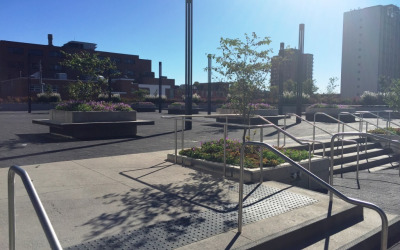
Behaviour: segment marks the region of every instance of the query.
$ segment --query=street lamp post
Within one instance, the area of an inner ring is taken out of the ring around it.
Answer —
[[[212,66],[211,68],[212,59],[211,54],[208,54],[208,115],[212,114],[211,113],[211,82]]]
[[[193,11],[192,0],[185,0],[186,5],[185,6],[186,15],[185,18],[186,23],[185,24],[185,115],[192,115],[192,67],[193,57],[192,59],[193,51]],[[192,121],[185,121],[185,129],[188,130],[192,129]]]

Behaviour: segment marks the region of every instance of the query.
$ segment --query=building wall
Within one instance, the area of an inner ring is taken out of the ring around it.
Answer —
[[[8,81],[13,79],[13,82],[26,81],[18,78],[25,78],[40,71],[40,64],[42,68],[42,77],[49,83],[51,78],[54,80],[60,77],[60,73],[66,75],[68,80],[77,80],[77,73],[69,70],[65,68],[60,64],[65,58],[61,51],[69,53],[75,53],[83,50],[82,48],[69,46],[72,44],[68,43],[61,47],[52,45],[52,42],[47,45],[43,45],[8,41],[0,41],[0,85],[6,85],[0,89],[7,89],[6,93],[0,92],[0,96],[9,95],[19,96],[25,92],[21,89],[15,89],[15,93],[10,93],[10,86],[15,86]],[[125,78],[126,83],[120,84],[115,84],[114,91],[121,92],[130,92],[132,83],[139,84],[158,85],[158,81],[151,69],[151,60],[141,59],[136,55],[132,55],[99,51],[94,51],[96,44],[82,43],[91,49],[84,50],[91,53],[98,53],[100,57],[109,57],[115,62],[118,69],[121,73],[121,78]],[[166,84],[172,89],[175,85],[175,80],[163,77],[162,84]],[[69,81],[64,81],[63,85],[67,85]],[[80,42],[76,42],[77,46]]]
[[[298,76],[298,62],[300,54],[298,49],[284,49],[284,57],[282,57],[282,51],[281,49],[278,56],[274,56],[271,61],[271,81],[270,79],[271,86],[279,86],[280,70],[282,68],[283,83],[289,80],[294,80],[292,81],[297,82]],[[313,54],[303,54],[303,68],[301,73],[304,75],[301,78],[305,80],[309,79],[313,79]]]
[[[387,6],[375,6],[362,9],[349,11],[344,13],[343,24],[342,59],[341,82],[341,95],[344,99],[362,95],[364,91],[378,92],[378,81],[380,76],[387,76],[393,78],[399,78],[400,69],[399,65],[400,47],[400,21],[398,13],[399,8],[391,4]]]

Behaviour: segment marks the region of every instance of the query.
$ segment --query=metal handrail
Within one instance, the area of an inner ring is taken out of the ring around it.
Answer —
[[[273,152],[281,157],[287,162],[288,162],[293,166],[298,168],[309,176],[309,180],[312,179],[320,185],[325,188],[329,190],[330,195],[335,194],[339,198],[351,204],[369,208],[376,211],[380,216],[382,221],[381,242],[381,250],[387,250],[388,232],[388,220],[386,215],[384,211],[376,205],[372,203],[348,197],[343,194],[332,186],[327,183],[314,174],[310,171],[306,169],[276,149],[272,146],[266,143],[247,141],[242,146],[241,153],[240,178],[239,191],[239,195],[238,228],[238,232],[241,233],[243,224],[242,225],[243,215],[243,178],[244,166],[243,162],[244,154],[244,145],[257,145],[261,147],[266,147]],[[334,202],[331,196],[330,198],[330,202]]]
[[[347,124],[342,121],[337,119],[334,117],[322,112],[316,112],[314,115],[314,124],[316,121],[316,116],[319,115],[323,115],[330,118],[330,119],[334,120],[338,122],[338,132],[340,132],[340,124],[342,124],[342,132],[344,132],[344,126],[346,126],[355,130],[357,131],[359,130]]]
[[[14,189],[15,183],[15,174],[19,175],[24,185],[33,206],[40,222],[43,230],[52,249],[63,249],[60,243],[49,219],[31,180],[28,174],[25,170],[18,166],[11,166],[8,172],[8,203],[9,225],[9,250],[15,250],[15,237],[16,233],[15,220],[15,193]]]
[[[365,122],[366,124],[366,132],[368,132],[368,124],[370,124],[376,127],[377,128],[384,130],[386,134],[389,134],[396,135],[396,134],[389,130],[388,131],[388,126],[385,127],[387,128],[383,128],[378,125],[375,124],[368,121],[366,121],[362,116],[361,118],[355,115],[350,113],[349,115],[351,115],[357,117],[361,119],[360,122]],[[362,127],[363,127],[362,125],[360,126],[361,128],[360,132],[362,132]],[[394,123],[392,123],[396,125],[398,124]],[[343,113],[345,113],[344,111]],[[372,112],[371,114],[373,114]]]
[[[368,113],[376,117],[377,119],[377,126],[378,124],[378,120],[381,119],[384,121],[386,120],[386,124],[388,128],[388,125],[393,124],[399,127],[400,127],[400,124],[398,124],[394,122],[391,121],[390,114],[394,111],[390,110],[382,110],[380,111],[360,111],[356,112],[356,114],[360,114],[362,119],[363,119],[363,115]],[[389,115],[388,119],[382,117],[378,115],[379,113],[380,112],[385,112],[389,113]],[[377,114],[376,114],[372,112],[377,112]]]
[[[315,140],[315,128],[317,128],[331,136],[334,134],[316,125],[314,120],[314,123],[312,123],[300,116],[296,114],[292,113],[288,113],[288,115],[292,115],[300,119],[308,124],[313,126],[313,140]],[[346,140],[339,138],[341,141],[354,143],[358,144],[359,143],[355,140],[351,140],[346,139]],[[314,147],[313,150],[314,152]],[[325,151],[324,154],[325,156]]]

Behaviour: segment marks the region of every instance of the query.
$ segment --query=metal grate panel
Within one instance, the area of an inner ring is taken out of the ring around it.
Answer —
[[[230,230],[237,227],[238,214],[237,209],[237,204],[231,204],[227,206],[221,206],[216,210],[208,210],[195,215],[161,223],[136,230],[124,232],[113,236],[87,242],[65,249],[153,249],[174,249],[195,242],[199,241]],[[315,203],[317,200],[301,195],[271,187],[256,184],[244,185],[244,216],[243,225],[251,223],[274,216],[305,206]],[[231,191],[238,192],[239,188],[238,184],[229,187]],[[217,211],[227,211],[225,212],[215,212]]]

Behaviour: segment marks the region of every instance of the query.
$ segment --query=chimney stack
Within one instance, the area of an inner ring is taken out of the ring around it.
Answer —
[[[53,46],[53,35],[52,34],[48,34],[48,44],[49,46]]]

